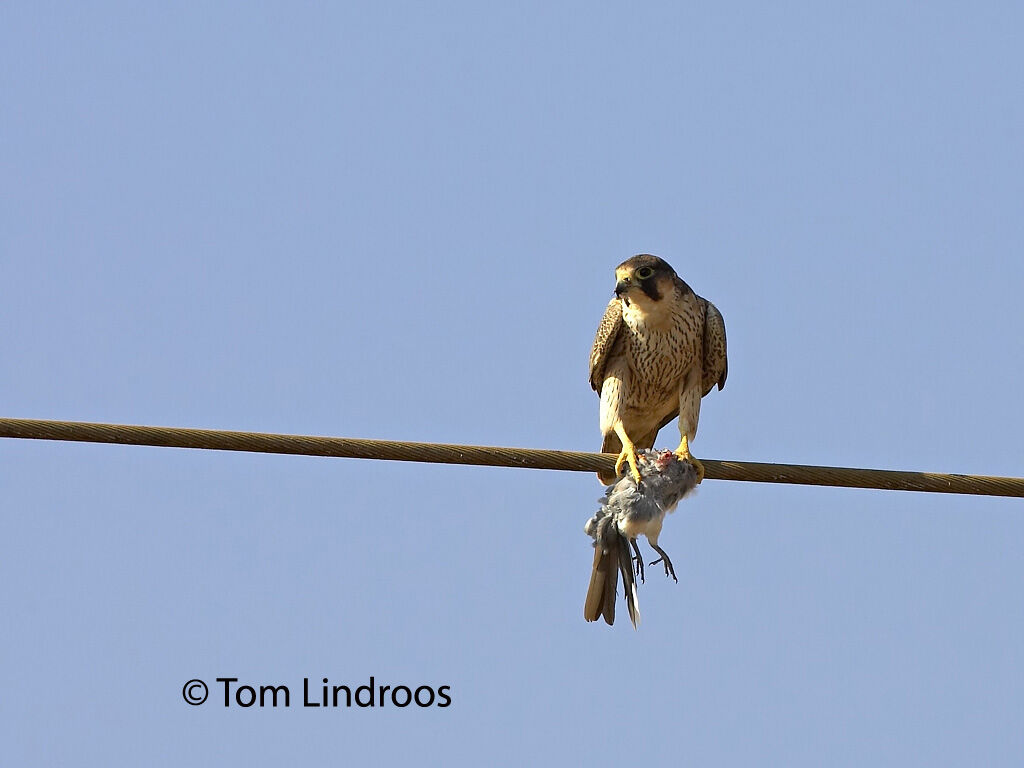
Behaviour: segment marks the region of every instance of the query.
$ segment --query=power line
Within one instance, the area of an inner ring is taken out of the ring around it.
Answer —
[[[146,426],[42,420],[0,418],[0,437],[300,455],[595,472],[613,468],[615,455],[570,451],[426,443]],[[702,458],[706,479],[795,484],[875,489],[1024,497],[1024,478],[1002,477],[716,460]]]

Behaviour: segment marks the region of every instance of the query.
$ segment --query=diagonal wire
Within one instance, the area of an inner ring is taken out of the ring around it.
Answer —
[[[570,451],[444,444],[163,427],[43,420],[0,418],[0,437],[302,455],[593,472],[612,469],[616,455]],[[1015,497],[1024,497],[1024,478],[1003,477],[717,460],[702,458],[706,479],[985,495]]]

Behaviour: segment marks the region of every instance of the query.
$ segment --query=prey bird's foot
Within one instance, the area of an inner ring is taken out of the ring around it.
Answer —
[[[666,552],[656,545],[651,546],[659,553],[660,558],[648,564],[652,567],[658,563],[663,563],[666,576],[672,578],[678,584],[678,579],[675,574],[674,567],[669,557]]]
[[[699,484],[703,481],[705,474],[704,466],[697,458],[693,456],[687,448],[681,448],[674,453],[679,459],[692,465],[696,471],[697,475],[696,485]]]
[[[636,450],[631,446],[624,447],[620,453],[615,466],[616,475],[623,475],[623,465],[628,462],[633,477],[638,486],[641,484],[641,478],[637,462]]]
[[[634,566],[635,575],[639,576],[641,583],[645,583],[644,562],[635,538],[630,541],[634,554],[632,558]]]

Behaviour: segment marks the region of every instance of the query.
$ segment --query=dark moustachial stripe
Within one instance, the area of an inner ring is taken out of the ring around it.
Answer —
[[[643,292],[654,301],[659,301],[661,298],[661,294],[657,287],[656,282],[659,275],[656,271],[651,277],[640,281],[640,286]]]

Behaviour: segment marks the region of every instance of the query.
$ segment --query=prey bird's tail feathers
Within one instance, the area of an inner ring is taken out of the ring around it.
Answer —
[[[601,538],[594,542],[595,553],[593,567],[584,608],[584,617],[589,622],[603,617],[607,624],[613,625],[615,617],[615,607],[618,577],[621,572],[628,613],[635,629],[638,625],[640,620],[635,579],[629,544],[615,526],[611,525],[604,528]]]
[[[589,623],[601,617],[610,625],[614,624],[616,595],[618,576],[618,552],[606,549],[595,541],[595,550],[593,567],[584,608],[584,617]],[[617,544],[613,543],[610,548],[617,550]]]
[[[624,536],[619,533],[618,559],[619,570],[623,579],[624,596],[626,600],[628,613],[634,629],[639,628],[640,616],[638,605],[638,596],[630,548]]]

